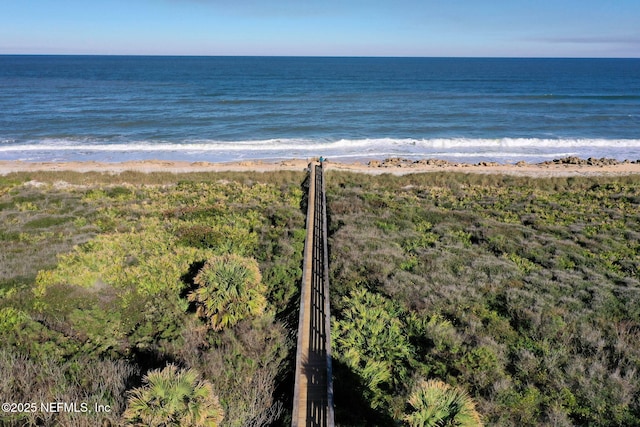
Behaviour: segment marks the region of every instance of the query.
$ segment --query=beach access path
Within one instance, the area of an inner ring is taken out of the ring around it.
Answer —
[[[307,221],[307,233],[305,243],[296,358],[294,397],[292,420],[292,427],[334,427],[333,390],[331,352],[329,292],[327,241],[326,201],[323,171],[323,166],[314,162],[309,165],[309,183]]]

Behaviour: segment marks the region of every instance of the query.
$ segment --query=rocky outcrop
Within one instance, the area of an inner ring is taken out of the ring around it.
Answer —
[[[426,159],[414,160],[397,157],[393,157],[382,160],[372,160],[368,162],[368,167],[379,168],[408,168],[424,166],[445,167],[494,167],[503,166],[503,164],[492,161],[482,161],[474,164],[466,163],[451,162],[446,160],[430,158]],[[584,159],[574,156],[561,158],[534,164],[527,163],[526,161],[518,161],[514,166],[521,167],[537,165],[539,166],[562,165],[595,166],[600,167],[624,164],[640,164],[640,160],[631,161],[629,160],[619,161],[615,159],[603,158],[598,159],[592,157]]]
[[[615,159],[605,158],[604,157],[599,159],[591,157],[586,159],[582,159],[578,157],[574,156],[569,156],[569,157],[547,161],[540,164],[545,165],[575,165],[598,166],[609,166],[623,164],[633,164],[640,163],[640,160],[632,161],[627,160],[619,161]]]
[[[440,159],[426,159],[414,160],[397,157],[389,158],[382,161],[374,160],[368,162],[368,167],[378,167],[391,168],[395,167],[406,168],[422,166],[434,166],[438,167],[455,166],[460,166],[460,163],[455,163]]]

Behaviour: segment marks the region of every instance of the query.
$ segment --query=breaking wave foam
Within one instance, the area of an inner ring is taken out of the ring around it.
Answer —
[[[201,140],[189,140],[182,142],[134,141],[130,142],[112,142],[65,139],[45,139],[37,142],[17,143],[12,140],[3,140],[0,146],[0,152],[15,151],[71,150],[76,151],[88,150],[95,151],[238,151],[246,150],[271,151],[294,149],[304,151],[310,151],[326,149],[337,149],[344,150],[360,148],[391,147],[414,147],[432,149],[441,149],[475,147],[486,149],[515,148],[528,148],[537,149],[567,147],[592,147],[617,149],[625,147],[640,148],[640,139],[560,139],[514,138],[488,139],[459,138],[411,139],[380,138],[376,139],[342,139],[330,141],[331,140],[287,139],[251,140],[239,141]]]
[[[237,159],[252,159],[304,157],[321,155],[342,158],[372,158],[388,156],[459,158],[481,158],[501,160],[513,158],[541,159],[574,155],[580,156],[609,157],[620,159],[640,158],[640,139],[563,139],[517,138],[484,139],[480,138],[449,138],[415,139],[375,138],[323,140],[289,138],[283,139],[232,141],[206,140],[187,140],[178,142],[158,141],[132,141],[126,142],[83,139],[46,139],[21,143],[5,140],[0,142],[0,157],[9,155],[13,158],[44,159],[48,153],[51,158],[63,157],[78,160],[89,158],[95,159],[102,155],[109,156],[111,160],[128,160],[137,153],[138,158],[147,158],[172,156],[179,160],[189,160],[201,155],[210,161],[225,161]]]

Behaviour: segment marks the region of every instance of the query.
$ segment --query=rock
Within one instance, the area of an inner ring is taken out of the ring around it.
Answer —
[[[567,164],[578,165],[586,163],[587,162],[575,156],[571,156],[564,159],[563,158],[564,162],[563,163]]]
[[[395,158],[388,158],[383,161],[382,164],[383,167],[403,167],[411,165],[413,162],[410,160],[397,157],[393,157]]]

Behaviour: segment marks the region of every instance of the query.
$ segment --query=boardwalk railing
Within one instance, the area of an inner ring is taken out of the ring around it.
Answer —
[[[307,218],[307,233],[305,242],[300,310],[297,347],[292,427],[334,427],[332,368],[331,364],[329,290],[325,185],[322,166],[312,162],[309,167],[310,179]]]

